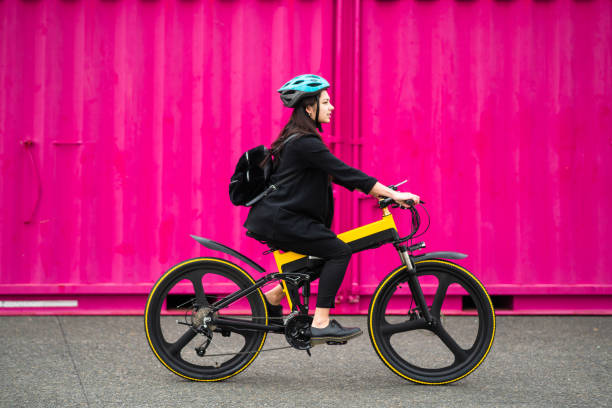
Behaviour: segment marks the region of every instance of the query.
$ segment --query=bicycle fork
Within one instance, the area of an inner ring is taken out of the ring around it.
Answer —
[[[430,311],[420,284],[417,277],[416,270],[411,254],[415,250],[426,247],[424,241],[417,244],[410,247],[404,246],[406,245],[396,244],[395,246],[402,262],[406,266],[408,273],[408,282],[413,298],[426,321],[430,325],[434,324],[434,319]]]

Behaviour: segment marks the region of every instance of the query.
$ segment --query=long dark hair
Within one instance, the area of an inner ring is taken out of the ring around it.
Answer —
[[[262,163],[262,165],[267,163],[269,160],[273,160],[274,168],[278,167],[282,150],[286,139],[290,136],[296,134],[295,139],[308,135],[315,135],[321,138],[316,122],[306,113],[306,107],[319,103],[320,92],[317,94],[304,97],[294,109],[289,120],[280,133],[278,137],[272,144],[268,154]],[[315,113],[318,114],[318,108]]]

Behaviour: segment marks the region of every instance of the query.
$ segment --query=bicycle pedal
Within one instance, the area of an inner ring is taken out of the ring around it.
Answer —
[[[342,345],[347,344],[347,343],[346,339],[345,341],[327,341],[326,344],[329,345]]]

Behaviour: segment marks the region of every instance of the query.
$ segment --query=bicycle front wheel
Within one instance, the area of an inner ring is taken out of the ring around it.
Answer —
[[[407,268],[403,266],[393,271],[381,282],[372,299],[368,316],[369,335],[374,349],[383,362],[394,372],[403,378],[416,383],[431,385],[447,384],[461,379],[473,372],[484,360],[492,346],[495,330],[495,317],[492,303],[483,285],[465,269],[451,262],[440,260],[417,261],[415,267],[419,282],[425,293],[432,293],[434,296],[426,296],[428,307],[434,319],[433,324],[428,324],[414,301],[410,307],[406,307],[406,299],[411,299]],[[446,316],[445,309],[456,309],[458,301],[469,310],[468,316]]]
[[[211,316],[211,307],[217,302],[233,292],[252,286],[255,282],[244,270],[229,262],[215,258],[200,258],[186,261],[172,268],[158,280],[150,294],[145,309],[145,330],[150,347],[155,355],[165,367],[179,376],[196,381],[216,381],[223,380],[239,373],[251,364],[259,353],[266,339],[266,332],[249,330],[222,329],[206,323],[206,319]],[[267,312],[262,292],[258,289],[249,295],[216,312],[213,317],[222,317],[237,320],[267,324]]]

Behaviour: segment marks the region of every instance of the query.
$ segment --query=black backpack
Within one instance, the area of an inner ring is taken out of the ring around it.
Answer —
[[[240,157],[230,181],[229,188],[230,200],[234,205],[250,207],[263,198],[294,177],[296,174],[291,174],[275,184],[268,184],[273,171],[273,165],[272,160],[267,160],[266,165],[261,165],[268,153],[268,150],[263,144],[247,151]],[[286,139],[285,144],[297,135],[293,135]]]

